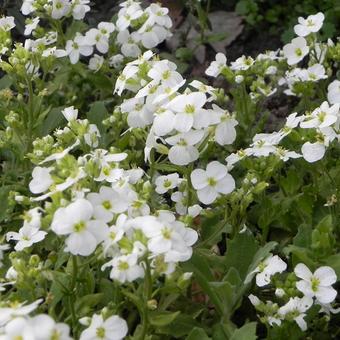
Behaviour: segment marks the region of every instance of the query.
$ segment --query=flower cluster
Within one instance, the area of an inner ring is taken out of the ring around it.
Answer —
[[[256,274],[256,286],[263,287],[269,285],[274,286],[276,298],[280,301],[278,303],[268,300],[265,303],[256,296],[252,294],[248,296],[253,305],[259,313],[264,314],[261,318],[262,321],[272,326],[276,325],[279,326],[284,322],[296,322],[302,331],[307,331],[307,324],[304,318],[307,314],[310,308],[316,304],[319,308],[319,313],[339,313],[340,309],[334,309],[331,304],[336,299],[337,291],[331,286],[337,281],[337,277],[334,271],[331,267],[325,266],[319,267],[313,274],[308,267],[302,263],[297,264],[294,269],[294,273],[286,274],[284,281],[278,279],[278,273],[282,273],[287,269],[287,265],[280,257],[271,255],[259,264],[255,270],[249,274],[248,280]]]
[[[281,49],[251,57],[244,55],[231,62],[220,52],[205,70],[206,79],[188,81],[175,62],[165,59],[154,49],[171,36],[172,24],[168,9],[157,3],[145,4],[132,0],[121,2],[113,19],[89,26],[84,18],[90,11],[90,0],[24,0],[21,7],[22,14],[27,16],[24,34],[27,38],[19,44],[10,37],[17,20],[11,16],[0,18],[0,67],[6,75],[1,79],[0,98],[1,198],[4,202],[0,217],[2,236],[0,241],[0,339],[73,339],[87,340],[160,337],[164,335],[179,338],[214,338],[227,333],[232,338],[241,338],[248,329],[225,328],[218,320],[230,322],[247,295],[257,311],[261,322],[267,324],[268,338],[274,338],[292,322],[299,333],[307,332],[311,316],[323,323],[337,313],[335,284],[339,275],[337,245],[339,169],[337,160],[340,137],[340,81],[335,79],[340,56],[340,42],[321,41],[319,33],[325,18],[322,13],[299,18],[294,30],[296,36]],[[272,101],[284,97],[284,115],[270,116]],[[279,242],[282,254],[293,254],[285,261],[271,252]],[[211,87],[207,81],[218,77],[222,80]]]

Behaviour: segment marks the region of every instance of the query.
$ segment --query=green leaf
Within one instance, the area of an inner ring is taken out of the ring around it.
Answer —
[[[223,304],[219,297],[216,293],[214,289],[211,287],[210,282],[213,282],[215,279],[210,269],[209,263],[207,261],[205,257],[201,255],[196,251],[188,262],[186,262],[184,266],[186,271],[192,271],[198,283],[204,292],[204,293],[208,295],[211,301],[215,306],[218,312],[222,315],[223,313]]]
[[[9,75],[3,75],[5,76],[1,77],[0,82],[0,90],[10,87],[12,85],[13,81],[10,77]]]
[[[221,235],[225,230],[226,232],[226,225],[222,222],[221,224],[219,216],[213,216],[212,218],[208,218],[203,221],[201,228],[201,240],[198,246],[201,248],[208,247],[214,245],[221,240]]]
[[[60,126],[64,119],[64,118],[61,112],[64,108],[65,107],[58,107],[51,109],[51,110],[47,115],[47,116],[42,125],[41,132],[42,135],[44,136],[48,134]]]
[[[246,324],[240,328],[234,331],[234,332],[230,340],[255,340],[257,339],[256,332],[256,322],[253,322]]]
[[[160,327],[168,325],[174,321],[181,312],[180,311],[174,312],[166,312],[154,311],[149,313],[149,320],[151,325],[155,326]]]
[[[8,200],[8,196],[10,189],[8,186],[4,186],[0,188],[0,200],[1,204],[0,215],[0,222],[2,222],[6,217],[6,212],[8,205],[9,201]]]
[[[340,253],[337,254],[333,255],[332,255],[325,260],[323,264],[331,267],[335,270],[337,277],[340,278]]]
[[[192,60],[193,56],[193,53],[191,49],[184,47],[177,49],[176,52],[175,57],[183,61],[188,61]]]
[[[259,248],[256,241],[254,237],[251,233],[246,232],[237,234],[232,240],[228,241],[227,250],[225,256],[225,263],[228,269],[233,267],[237,270],[241,279],[244,280],[246,276],[249,267],[253,260],[253,258]]]
[[[198,328],[200,327],[200,323],[195,320],[194,319],[192,315],[183,314],[179,314],[176,318],[171,324],[157,328],[157,332],[161,334],[171,334],[172,337],[178,338],[182,338],[186,335],[190,333],[194,328]]]
[[[75,308],[79,315],[81,315],[81,316],[86,314],[92,309],[96,306],[102,301],[103,301],[104,294],[102,293],[97,293],[95,294],[90,294],[80,297],[82,298],[77,298],[75,305]]]
[[[194,328],[186,338],[186,340],[207,340],[211,339],[202,328]]]
[[[228,282],[209,282],[209,286],[210,286],[212,291],[216,294],[220,302],[221,307],[224,318],[230,318],[235,308],[238,301],[239,296],[238,296],[236,287],[232,285]]]
[[[108,112],[105,105],[103,101],[99,101],[95,102],[91,105],[90,110],[87,114],[87,118],[89,119],[90,123],[96,124],[100,132],[102,133],[106,130],[105,129],[102,123],[104,119],[108,118]]]

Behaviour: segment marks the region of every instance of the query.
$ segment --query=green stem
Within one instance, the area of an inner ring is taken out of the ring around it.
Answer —
[[[71,285],[70,290],[71,294],[69,298],[69,306],[71,313],[73,327],[76,327],[78,323],[75,311],[76,290],[77,281],[78,269],[77,257],[76,255],[72,255],[72,274]]]
[[[143,290],[144,300],[144,304],[142,312],[142,328],[141,333],[140,340],[145,340],[146,338],[149,326],[148,310],[148,302],[151,297],[152,293],[152,280],[150,266],[147,258],[145,262],[146,263],[145,272],[144,285]]]
[[[27,126],[28,130],[27,135],[27,140],[26,151],[27,153],[31,151],[33,139],[33,134],[34,114],[34,104],[33,100],[34,96],[32,81],[29,79],[27,79],[27,85],[29,94],[28,101],[28,115]]]

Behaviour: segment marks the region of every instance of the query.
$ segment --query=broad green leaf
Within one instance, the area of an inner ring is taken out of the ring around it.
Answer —
[[[105,129],[102,123],[104,119],[108,118],[108,112],[105,105],[103,101],[98,101],[93,103],[90,107],[90,111],[87,113],[87,117],[90,122],[91,123],[96,124],[100,132],[102,133],[106,130]]]
[[[215,244],[221,240],[221,234],[226,231],[226,225],[219,220],[221,219],[217,216],[215,216],[211,218],[204,219],[201,228],[201,240],[198,246],[201,248],[211,246]]]
[[[161,334],[171,334],[172,337],[177,338],[182,338],[186,335],[190,333],[194,328],[197,328],[201,326],[200,323],[195,320],[192,315],[183,314],[179,314],[171,324],[157,328],[157,332]]]
[[[61,112],[64,108],[65,107],[58,107],[51,109],[51,110],[47,115],[47,116],[42,125],[41,132],[43,136],[47,135],[58,127],[60,126],[64,119],[64,118]]]
[[[4,76],[0,78],[0,90],[10,87],[12,85],[13,81],[10,77],[9,75],[4,75]]]
[[[166,312],[154,311],[149,313],[149,320],[151,325],[160,327],[168,325],[173,322],[176,318],[181,312],[180,311],[174,312]]]
[[[335,271],[338,278],[339,280],[340,276],[340,253],[333,255],[329,257],[325,260],[324,261],[324,265],[326,265],[332,267]]]
[[[192,257],[189,261],[185,263],[184,267],[186,271],[190,271],[194,273],[195,278],[200,286],[204,293],[208,295],[211,301],[215,306],[218,312],[223,316],[223,304],[219,297],[216,293],[214,289],[211,287],[210,282],[213,282],[215,279],[210,269],[210,267],[205,257],[204,257],[197,252],[194,252]]]
[[[226,265],[229,269],[233,267],[237,270],[241,279],[244,280],[246,276],[249,267],[253,260],[254,256],[259,248],[256,241],[254,237],[251,233],[246,232],[244,233],[240,233],[235,236],[234,239],[228,241],[227,246],[227,251],[224,257]]]
[[[202,328],[194,328],[186,338],[186,340],[207,340],[211,339]]]
[[[97,293],[95,294],[89,294],[77,299],[75,304],[75,308],[78,314],[78,315],[82,316],[85,315],[102,301],[103,301],[104,295],[103,293]]]
[[[255,340],[257,339],[256,332],[256,322],[253,322],[246,324],[240,328],[234,331],[234,332],[230,340]]]

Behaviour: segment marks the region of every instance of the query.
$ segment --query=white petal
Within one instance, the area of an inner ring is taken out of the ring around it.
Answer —
[[[309,269],[305,264],[301,263],[300,263],[296,265],[294,269],[294,272],[296,276],[304,280],[308,281],[311,279],[312,275],[311,271]]]
[[[200,201],[205,204],[209,204],[213,203],[216,199],[218,194],[214,187],[208,186],[206,186],[206,187],[202,189],[197,191],[197,195]]]
[[[206,185],[207,187],[207,176],[205,171],[201,169],[195,169],[191,174],[191,180],[193,187],[197,190],[203,189]]]
[[[337,281],[337,276],[333,268],[327,266],[323,266],[319,268],[314,272],[314,276],[318,278],[320,281],[320,285],[325,286],[329,286],[333,284]]]

